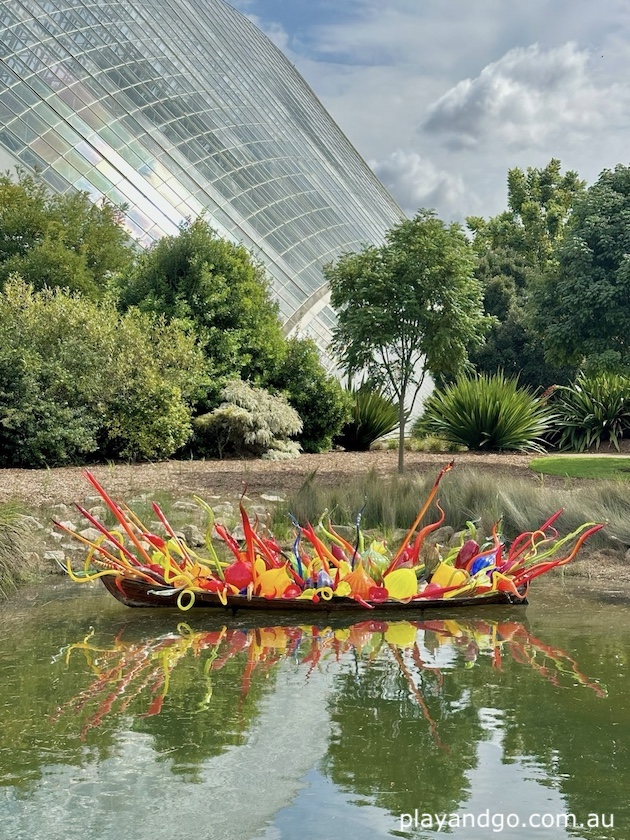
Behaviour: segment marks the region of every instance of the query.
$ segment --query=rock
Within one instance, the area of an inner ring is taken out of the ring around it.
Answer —
[[[468,538],[466,531],[455,531],[451,536],[447,544],[450,547],[456,547],[462,545]]]
[[[104,506],[100,505],[96,505],[88,509],[88,511],[92,516],[101,521],[105,518],[107,514],[107,510]]]
[[[203,533],[196,525],[189,524],[182,527],[182,533],[186,544],[192,547],[197,547],[205,545],[205,538]]]
[[[31,515],[26,515],[22,517],[23,524],[28,528],[34,530],[40,530],[44,528],[43,523],[35,517]]]
[[[234,516],[234,506],[228,502],[224,502],[213,507],[213,512],[217,518],[228,518]]]
[[[83,545],[77,541],[72,543],[62,543],[61,547],[65,552],[78,553],[76,552],[86,553],[87,547]]]
[[[239,542],[244,541],[245,537],[243,528],[241,524],[239,524],[233,529],[232,534],[233,538]]]
[[[408,529],[397,528],[393,532],[391,539],[391,544],[394,546],[398,546],[403,540],[407,536]]]
[[[425,542],[429,544],[449,545],[449,541],[454,533],[454,529],[450,526],[442,526],[427,536]]]
[[[199,512],[199,506],[192,502],[178,501],[173,504],[173,509],[177,510],[190,511]]]
[[[67,513],[69,509],[68,505],[62,504],[56,504],[51,506],[51,510],[56,514],[61,515]]]
[[[277,503],[285,501],[284,497],[272,494],[263,493],[265,494],[261,494],[261,499],[271,502]]]
[[[58,563],[64,563],[66,558],[65,552],[61,550],[50,550],[45,552],[44,551],[43,559],[45,562]]]
[[[59,524],[62,528],[73,531],[77,531],[77,525],[73,522],[69,520],[63,520],[65,521],[60,521]]]
[[[335,531],[343,538],[350,543],[354,545],[356,538],[356,529],[354,526],[346,525],[333,525]]]
[[[265,517],[268,515],[268,511],[266,507],[262,505],[252,505],[248,507],[248,514],[252,517]]]
[[[46,539],[52,540],[54,542],[61,542],[65,536],[61,533],[50,529],[46,531]]]
[[[80,536],[92,542],[99,540],[103,536],[101,532],[94,528],[86,528],[78,532]]]

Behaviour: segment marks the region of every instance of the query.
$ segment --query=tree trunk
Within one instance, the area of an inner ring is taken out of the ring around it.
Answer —
[[[404,389],[401,393],[399,404],[399,435],[398,458],[398,471],[401,475],[404,471],[405,439],[405,393]]]

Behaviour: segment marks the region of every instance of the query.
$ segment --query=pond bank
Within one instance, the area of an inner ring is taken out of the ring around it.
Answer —
[[[203,544],[204,517],[191,498],[197,494],[210,503],[230,529],[236,522],[239,498],[245,490],[248,509],[252,515],[262,517],[277,503],[296,491],[315,473],[321,487],[342,487],[371,470],[382,476],[394,475],[397,469],[397,451],[376,451],[365,453],[332,452],[321,455],[303,455],[293,461],[275,462],[258,460],[194,461],[170,461],[152,464],[95,465],[90,469],[111,495],[130,504],[150,528],[156,528],[149,501],[155,498],[167,513],[177,531],[188,529],[184,538],[193,546]],[[58,562],[81,561],[85,554],[84,546],[52,527],[52,517],[80,531],[88,527],[73,507],[77,501],[102,521],[106,513],[102,501],[86,480],[81,466],[44,470],[0,469],[0,501],[16,500],[32,515],[29,548],[32,572],[38,580],[53,572],[61,572]],[[406,453],[407,475],[432,479],[454,456],[455,471],[471,472],[500,483],[503,478],[546,489],[587,486],[590,482],[542,476],[529,470],[530,456],[517,454],[484,454],[467,452],[454,455],[439,453]],[[595,551],[587,545],[565,574],[605,582],[630,583],[630,567],[625,556],[625,547]]]

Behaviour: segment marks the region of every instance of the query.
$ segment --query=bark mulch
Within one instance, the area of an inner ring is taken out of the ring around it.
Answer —
[[[301,455],[298,459],[287,461],[241,460],[171,461],[152,463],[97,465],[89,468],[110,494],[123,499],[142,492],[166,491],[182,498],[188,498],[194,494],[202,496],[232,496],[240,493],[246,484],[248,496],[264,493],[283,494],[298,489],[309,475],[315,472],[322,485],[332,486],[346,482],[351,477],[373,469],[384,475],[397,472],[397,451],[374,451],[365,453],[332,452],[319,455]],[[44,470],[0,469],[0,502],[14,499],[33,507],[79,502],[94,492],[85,481],[82,467],[65,467]],[[406,472],[434,475],[453,458],[457,467],[473,468],[494,474],[533,481],[541,480],[528,467],[530,456],[515,454],[483,454],[466,452],[455,454],[406,453]]]

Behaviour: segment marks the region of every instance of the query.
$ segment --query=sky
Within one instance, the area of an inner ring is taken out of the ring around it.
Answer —
[[[560,159],[563,171],[574,170],[591,185],[603,170],[630,163],[630,2],[624,0],[406,0],[228,0],[262,29],[295,65],[348,138],[409,216],[422,207],[434,209],[442,220],[463,222],[468,215],[493,216],[507,208],[507,171],[512,168],[543,167],[553,158]]]

